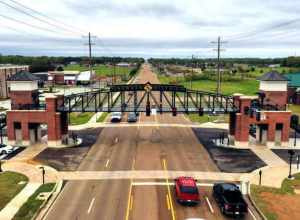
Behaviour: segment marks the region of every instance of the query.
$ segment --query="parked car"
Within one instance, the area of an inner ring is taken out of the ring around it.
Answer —
[[[0,147],[0,155],[9,154],[13,152],[14,151],[14,147],[13,147],[9,145],[5,145],[1,144]]]
[[[238,216],[243,215],[248,212],[248,206],[243,197],[241,192],[239,188],[236,184],[230,183],[217,183],[219,184],[214,184],[213,189],[213,196],[215,199],[223,214],[227,215],[231,215]]]
[[[136,114],[137,113],[131,112],[128,114],[127,122],[128,120],[129,123],[133,122],[137,122],[137,118],[138,118]]]
[[[122,119],[122,113],[120,112],[113,112],[111,115],[111,122],[120,122]]]
[[[180,177],[175,179],[175,195],[178,202],[182,204],[191,204],[191,205],[195,204],[195,205],[199,203],[200,202],[200,198],[198,189],[196,184],[196,180],[194,178],[188,177]]]

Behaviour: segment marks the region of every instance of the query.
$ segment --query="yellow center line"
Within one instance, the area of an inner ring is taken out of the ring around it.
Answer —
[[[132,189],[132,185],[133,179],[130,179],[130,183],[128,196],[127,207],[126,213],[125,220],[129,220],[130,210],[132,210],[133,202]],[[131,171],[132,170],[134,170],[135,166],[135,158],[132,163]]]
[[[167,206],[168,210],[170,210],[170,203],[169,199],[168,194],[166,194],[166,198]]]
[[[176,220],[175,212],[173,204],[171,190],[170,188],[168,176],[166,178],[167,188],[169,200],[171,212],[172,218],[172,220]],[[166,172],[167,170],[167,166],[166,161],[167,160],[163,159],[163,168]]]

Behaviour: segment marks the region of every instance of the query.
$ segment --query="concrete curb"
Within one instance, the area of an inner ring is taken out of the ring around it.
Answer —
[[[40,220],[44,219],[45,217],[48,213],[51,207],[56,200],[61,191],[63,185],[63,181],[61,180],[57,182],[52,191],[50,196],[45,200],[39,210],[35,215],[33,218],[33,219]]]
[[[251,194],[251,184],[249,184],[249,188],[248,190],[249,194],[248,195],[249,201],[250,201],[252,205],[263,220],[268,220],[261,210],[260,209],[256,204],[254,201],[254,200]]]

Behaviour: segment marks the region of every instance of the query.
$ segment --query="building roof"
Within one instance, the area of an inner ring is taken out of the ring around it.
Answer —
[[[31,73],[30,73],[26,71],[21,71],[19,72],[18,72],[10,77],[9,77],[7,81],[39,81],[40,79],[36,76]]]
[[[83,72],[82,72],[78,75],[77,80],[80,81],[90,81],[91,79],[91,72],[89,71],[85,71]],[[93,70],[93,74],[96,74],[94,72]]]
[[[259,81],[288,81],[288,79],[287,78],[276,71],[272,71],[270,72],[269,72],[265,74],[258,78]]]
[[[285,74],[285,77],[289,79],[288,85],[289,87],[300,88],[300,72],[298,73],[293,73]]]

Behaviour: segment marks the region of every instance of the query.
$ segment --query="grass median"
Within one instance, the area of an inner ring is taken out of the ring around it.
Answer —
[[[97,122],[100,123],[105,121],[109,113],[105,112],[102,112],[101,116],[97,119]]]
[[[81,125],[86,123],[93,117],[94,113],[88,112],[84,112],[86,113],[71,113],[69,114],[70,120],[70,125]]]
[[[22,205],[22,206],[14,217],[13,220],[31,220],[34,216],[40,209],[45,200],[38,199],[39,194],[42,193],[48,193],[52,191],[54,189],[55,185],[54,183],[48,183],[39,187],[33,195],[29,197],[25,204]]]
[[[282,184],[280,189],[268,187],[253,185],[251,187],[251,194],[253,199],[257,206],[262,212],[268,220],[291,219],[300,219],[299,204],[300,206],[300,174],[296,174],[294,180],[285,179]]]
[[[12,172],[2,172],[4,173],[0,173],[0,210],[1,210],[18,194],[26,185],[28,181],[28,178],[25,176],[21,174]]]

